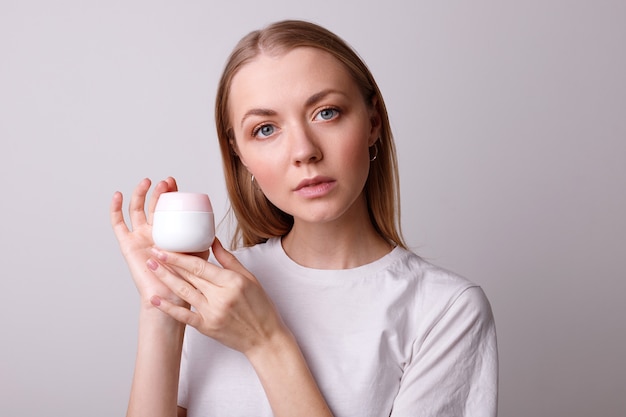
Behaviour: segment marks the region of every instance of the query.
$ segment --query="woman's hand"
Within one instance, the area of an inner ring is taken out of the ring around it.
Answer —
[[[196,257],[153,249],[153,257],[146,264],[160,280],[175,294],[195,308],[191,311],[157,295],[151,299],[153,304],[178,321],[196,328],[202,333],[217,340],[223,344],[247,355],[252,354],[255,348],[265,346],[270,342],[277,341],[291,332],[287,330],[273,304],[255,277],[241,265],[233,255],[224,249],[216,237],[212,246],[213,254],[222,267],[218,266]]]
[[[184,302],[173,294],[146,266],[146,261],[151,257],[151,249],[154,245],[152,237],[152,220],[158,197],[165,192],[177,191],[177,185],[174,178],[170,177],[158,183],[153,191],[148,204],[146,214],[146,197],[151,184],[149,179],[142,180],[135,189],[131,197],[129,207],[130,229],[125,221],[122,209],[123,198],[121,192],[116,192],[113,197],[110,208],[110,215],[112,227],[121,249],[122,254],[126,261],[145,306],[150,306],[149,298],[155,294],[178,305],[184,306]]]
[[[221,267],[196,257],[153,249],[153,257],[147,261],[147,266],[176,295],[194,308],[188,309],[154,295],[150,301],[159,309],[179,322],[193,327],[224,345],[243,353],[251,363],[264,389],[275,416],[332,416],[294,336],[284,324],[276,309],[256,278],[231,254],[223,248],[217,238],[211,248]]]

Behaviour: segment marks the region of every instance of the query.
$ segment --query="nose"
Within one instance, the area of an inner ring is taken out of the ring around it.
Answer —
[[[322,159],[323,154],[318,142],[313,132],[306,126],[294,126],[291,130],[290,138],[292,158],[294,164],[297,165],[316,162]]]

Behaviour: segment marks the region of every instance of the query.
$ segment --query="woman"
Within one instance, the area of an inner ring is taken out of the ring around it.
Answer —
[[[216,120],[230,202],[238,222],[234,243],[240,247],[230,254],[217,239],[211,248],[215,259],[207,263],[207,254],[184,255],[153,248],[150,222],[159,194],[178,189],[173,177],[157,184],[144,212],[150,180],[141,181],[130,200],[131,232],[123,218],[121,193],[114,194],[110,213],[113,227],[141,297],[137,359],[128,412],[129,416],[331,416],[495,416],[497,393],[497,359],[495,329],[490,307],[481,289],[463,278],[429,264],[405,248],[399,229],[398,186],[395,150],[383,98],[368,68],[339,37],[316,25],[299,21],[282,21],[243,37],[229,58],[219,86],[216,103]]]

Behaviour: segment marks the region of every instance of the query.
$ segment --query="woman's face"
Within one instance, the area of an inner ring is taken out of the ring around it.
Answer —
[[[373,105],[366,103],[356,84],[342,64],[327,52],[308,47],[297,48],[278,56],[262,54],[241,68],[234,77],[231,85],[229,114],[235,136],[235,144],[238,155],[268,199],[280,209],[294,217],[295,224],[301,221],[315,223],[337,221],[355,210],[366,210],[363,190],[369,171],[370,158],[368,148],[374,144],[380,134],[380,119]]]

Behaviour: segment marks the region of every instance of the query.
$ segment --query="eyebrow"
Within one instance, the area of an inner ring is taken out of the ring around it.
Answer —
[[[341,91],[332,89],[326,89],[314,94],[307,99],[305,103],[305,108],[313,105],[320,101],[327,96],[334,93],[344,95]],[[274,110],[263,108],[257,108],[249,110],[245,113],[241,120],[241,124],[242,128],[246,119],[251,116],[274,116],[278,113]]]
[[[274,110],[268,109],[258,108],[260,109],[252,109],[245,113],[241,120],[241,127],[243,127],[245,121],[248,117],[253,116],[273,116],[277,114]]]
[[[335,93],[344,95],[343,94],[343,93],[337,90],[331,89],[326,89],[314,94],[306,100],[305,104],[307,107],[315,104],[320,101],[325,97],[329,95]]]

